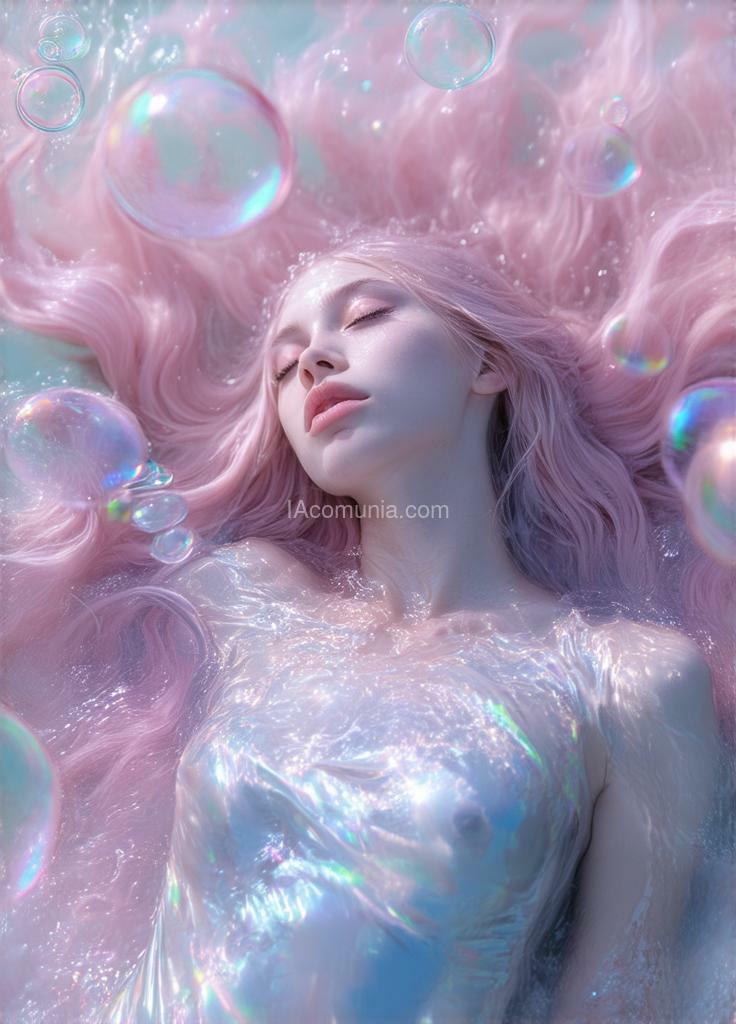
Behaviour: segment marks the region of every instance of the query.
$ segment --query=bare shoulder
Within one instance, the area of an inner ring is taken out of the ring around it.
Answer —
[[[233,559],[256,579],[265,584],[271,584],[286,592],[301,590],[321,590],[323,585],[317,573],[279,544],[266,538],[258,537],[250,537],[222,547],[222,553]]]
[[[706,658],[696,642],[684,633],[663,625],[620,618],[602,628],[608,641],[611,655],[611,706],[624,733],[632,737],[651,736],[652,730],[666,730],[681,737],[687,736],[709,747],[717,744],[719,734],[714,704],[712,674]]]
[[[166,585],[188,596],[205,597],[209,595],[224,598],[230,588],[234,587],[241,593],[246,589],[263,600],[275,599],[287,600],[298,595],[303,596],[319,587],[319,579],[316,574],[284,548],[275,542],[262,537],[252,537],[230,544],[222,545],[191,559],[167,578]]]

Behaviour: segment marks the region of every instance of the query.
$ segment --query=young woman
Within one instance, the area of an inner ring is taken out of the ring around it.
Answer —
[[[265,539],[249,537],[191,562],[168,583],[208,617],[230,664],[215,702],[179,762],[170,856],[150,943],[106,1021],[213,1020],[434,1022],[501,1021],[544,931],[559,913],[578,868],[580,915],[552,1021],[671,1020],[676,967],[675,946],[704,823],[715,796],[718,738],[708,666],[693,641],[674,631],[619,619],[597,626],[515,565],[494,515],[497,499],[490,465],[503,460],[503,439],[518,407],[519,427],[535,422],[567,490],[558,528],[583,516],[600,537],[597,571],[602,572],[618,527],[637,504],[618,459],[590,437],[566,403],[577,393],[549,330],[543,343],[508,341],[477,319],[471,345],[471,317],[458,308],[459,283],[444,294],[430,289],[443,265],[408,278],[409,242],[370,245],[367,263],[351,252],[318,261],[292,283],[263,350],[264,377],[282,429],[302,470],[327,495],[346,496],[343,513],[360,515],[359,594],[333,584]],[[511,317],[511,290],[495,294],[494,317]],[[549,535],[548,573],[562,538]],[[541,443],[535,455],[537,473],[545,466]]]
[[[180,243],[143,232],[119,210],[105,184],[105,103],[119,80],[114,45],[100,48],[66,194],[49,193],[39,137],[9,137],[0,180],[0,310],[10,323],[76,344],[93,369],[89,381],[128,405],[188,504],[199,547],[180,567],[154,565],[147,538],[123,521],[46,502],[3,511],[2,705],[41,739],[61,779],[60,827],[47,871],[8,911],[0,929],[0,1015],[11,1024],[241,1022],[320,1024],[546,1024],[729,1020],[733,1008],[728,907],[735,845],[729,827],[733,725],[733,572],[688,535],[681,498],[661,467],[664,416],[684,388],[731,372],[732,146],[726,9],[678,10],[626,0],[606,12],[572,3],[513,5],[493,22],[498,45],[492,74],[457,92],[432,89],[398,60],[409,17],[400,5],[345,3],[335,28],[278,65],[267,90],[293,137],[311,141],[324,163],[312,182],[306,164],[281,208],[229,241]],[[631,186],[595,199],[578,192],[561,172],[563,143],[619,92],[629,103],[628,133],[643,172]],[[212,18],[177,19],[190,61],[244,73],[228,9],[207,6]],[[634,337],[652,323],[670,339],[666,369],[641,375],[613,364],[602,343],[609,319],[623,314]],[[553,74],[521,56],[538,29],[573,33],[579,55]],[[46,214],[16,214],[28,167]],[[682,51],[669,60],[676,26]]]

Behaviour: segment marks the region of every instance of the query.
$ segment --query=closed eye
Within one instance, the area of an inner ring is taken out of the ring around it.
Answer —
[[[346,326],[350,327],[362,321],[375,318],[377,316],[391,312],[393,308],[381,308],[363,315],[357,318]],[[274,374],[272,382],[277,383],[297,364],[298,360],[294,360],[281,370]]]

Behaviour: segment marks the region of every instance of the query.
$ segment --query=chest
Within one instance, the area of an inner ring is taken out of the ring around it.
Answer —
[[[594,732],[580,694],[580,668],[549,646],[526,646],[481,636],[446,636],[416,643],[383,637],[377,643],[363,633],[292,622],[249,646],[245,675],[234,674],[198,747],[246,751],[278,767],[279,772],[293,779],[327,779],[338,801],[359,790],[362,802],[399,806],[418,788],[451,794],[453,805],[483,806],[497,819],[516,813],[521,806],[564,803],[566,817],[581,817],[600,785]]]

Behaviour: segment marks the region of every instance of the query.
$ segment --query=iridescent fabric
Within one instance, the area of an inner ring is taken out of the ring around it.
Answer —
[[[193,569],[187,590],[228,650],[227,680],[217,704],[186,748],[177,774],[176,811],[166,878],[148,949],[105,1017],[106,1024],[389,1024],[469,1024],[499,1020],[541,924],[560,906],[590,834],[592,802],[584,761],[584,744],[605,685],[586,649],[588,622],[568,605],[542,643],[495,634],[486,618],[475,616],[476,632],[451,633],[421,644],[421,661],[412,661],[410,636],[397,629],[390,649],[370,653],[350,626],[328,624],[258,589],[227,549]]]

